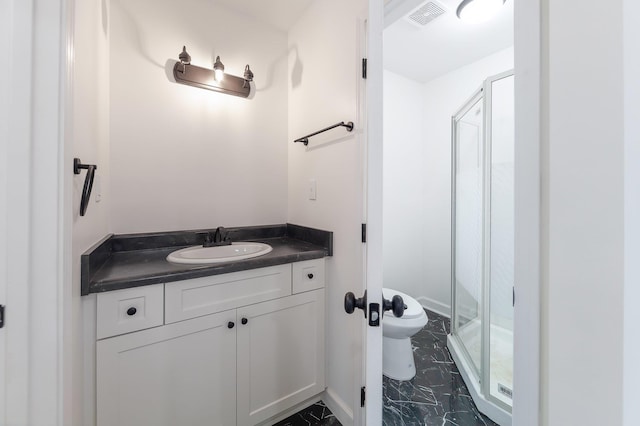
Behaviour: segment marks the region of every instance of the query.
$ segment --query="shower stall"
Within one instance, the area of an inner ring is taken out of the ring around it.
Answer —
[[[514,266],[514,78],[512,70],[488,78],[452,119],[452,310],[451,333],[448,337],[448,347],[466,383],[479,410],[501,425],[511,425],[511,411],[513,386],[513,288]]]

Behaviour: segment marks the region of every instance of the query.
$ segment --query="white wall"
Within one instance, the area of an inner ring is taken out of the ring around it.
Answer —
[[[130,1],[112,0],[110,27],[110,144],[112,169],[118,172],[111,175],[111,231],[118,233],[188,229],[222,226],[241,226],[280,223],[286,221],[287,185],[287,88],[286,84],[287,40],[285,33],[211,2],[193,0],[186,2],[143,0]],[[257,89],[255,98],[249,100],[170,82],[165,74],[165,64],[168,59],[176,59],[184,44],[191,55],[192,64],[211,68],[216,55],[220,55],[228,73],[241,76],[248,62],[254,72]]]
[[[383,196],[383,252],[384,286],[414,295],[425,295],[423,264],[427,242],[424,237],[427,224],[424,219],[425,211],[425,180],[422,176],[427,172],[424,168],[425,133],[424,124],[424,100],[423,95],[424,85],[390,71],[383,72]]]
[[[73,424],[91,426],[95,421],[95,296],[80,296],[80,255],[109,232],[109,207],[111,200],[109,189],[110,168],[108,115],[109,97],[109,69],[108,18],[107,3],[101,0],[75,1],[73,81],[73,145],[71,155],[79,158],[85,163],[98,165],[90,202],[84,217],[79,216],[79,206],[86,172],[73,176],[72,274],[72,359],[72,414]]]
[[[356,386],[354,373],[362,367],[359,363],[354,364],[354,355],[358,349],[363,318],[361,314],[349,316],[343,310],[343,295],[349,291],[360,292],[362,272],[360,229],[362,218],[362,206],[361,129],[364,124],[358,122],[358,88],[360,59],[358,55],[358,18],[366,13],[365,1],[342,2],[338,0],[315,1],[289,32],[289,128],[288,139],[289,167],[288,222],[334,231],[334,256],[327,259],[328,288],[327,293],[327,384],[330,397],[335,404],[331,407],[343,424],[350,424],[356,394],[360,385]],[[309,147],[291,141],[296,138],[340,121],[355,121],[356,129],[351,134],[340,128],[310,139]],[[309,200],[307,196],[309,179],[317,180],[317,200]]]
[[[404,138],[409,130],[415,135],[418,131],[417,125],[408,123],[416,114],[415,98],[419,94],[409,94],[417,86],[386,72],[384,84],[385,101],[385,116],[384,129],[385,168],[384,172],[385,188],[385,231],[385,286],[393,281],[393,287],[418,299],[425,307],[450,316],[451,291],[451,116],[455,114],[488,77],[513,68],[513,49],[509,48],[446,74],[423,85],[419,95],[423,99],[422,110],[422,131],[421,142]],[[422,244],[416,256],[407,258],[406,253],[397,249],[404,244]],[[407,228],[407,223],[417,227],[418,220],[422,222],[421,234],[417,235]],[[405,97],[392,95],[403,93]],[[399,279],[395,273],[402,273]],[[387,156],[393,159],[387,162]]]
[[[623,383],[623,339],[624,181],[624,102],[622,34],[622,0],[608,2],[604,9],[598,1],[568,0],[563,2],[545,1],[543,12],[543,68],[542,209],[542,238],[541,367],[542,423],[546,425],[622,425]],[[593,31],[593,22],[598,22],[599,31]]]
[[[640,319],[640,309],[637,309],[637,304],[640,299],[640,263],[636,261],[640,256],[640,187],[640,123],[637,119],[640,115],[640,82],[637,77],[640,73],[640,52],[637,47],[637,40],[640,40],[640,28],[637,24],[640,14],[640,3],[632,0],[624,0],[624,45],[625,135],[625,255],[624,320],[624,354],[623,425],[628,426],[640,425],[640,386],[640,365],[637,360],[640,359],[640,335],[637,330]]]

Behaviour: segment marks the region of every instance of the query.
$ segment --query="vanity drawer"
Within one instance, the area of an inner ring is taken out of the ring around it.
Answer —
[[[165,323],[171,323],[214,313],[285,296],[291,295],[291,264],[276,266],[200,278],[165,284]]]
[[[163,321],[164,297],[164,284],[157,284],[148,286],[138,287],[101,293],[97,295],[97,340],[113,336],[162,325]]]
[[[294,294],[321,288],[325,287],[325,262],[324,258],[292,263],[292,269],[293,278],[292,287],[292,293]]]

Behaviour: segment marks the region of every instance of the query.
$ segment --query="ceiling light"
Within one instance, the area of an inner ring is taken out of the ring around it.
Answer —
[[[465,21],[472,22],[485,22],[498,12],[506,0],[463,0],[458,7],[456,13],[459,18]]]

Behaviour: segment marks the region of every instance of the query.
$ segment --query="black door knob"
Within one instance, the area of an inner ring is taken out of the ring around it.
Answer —
[[[232,329],[235,325],[235,323],[230,321],[227,325],[229,329]]]
[[[350,292],[346,293],[344,299],[344,308],[346,313],[350,314],[354,312],[356,308],[363,310],[366,318],[366,305],[367,301],[366,290],[364,296],[361,298],[356,298],[354,293]]]
[[[246,318],[242,318],[241,321],[242,324],[245,325],[248,323],[248,319]]]
[[[131,307],[126,310],[127,315],[132,316],[136,314],[137,310],[135,307]]]
[[[307,275],[309,279],[313,279],[314,275],[311,273],[310,273]]]
[[[406,308],[406,306],[403,301],[402,297],[398,295],[394,295],[391,301],[383,298],[383,311],[393,310],[392,311],[395,317],[402,317]]]

